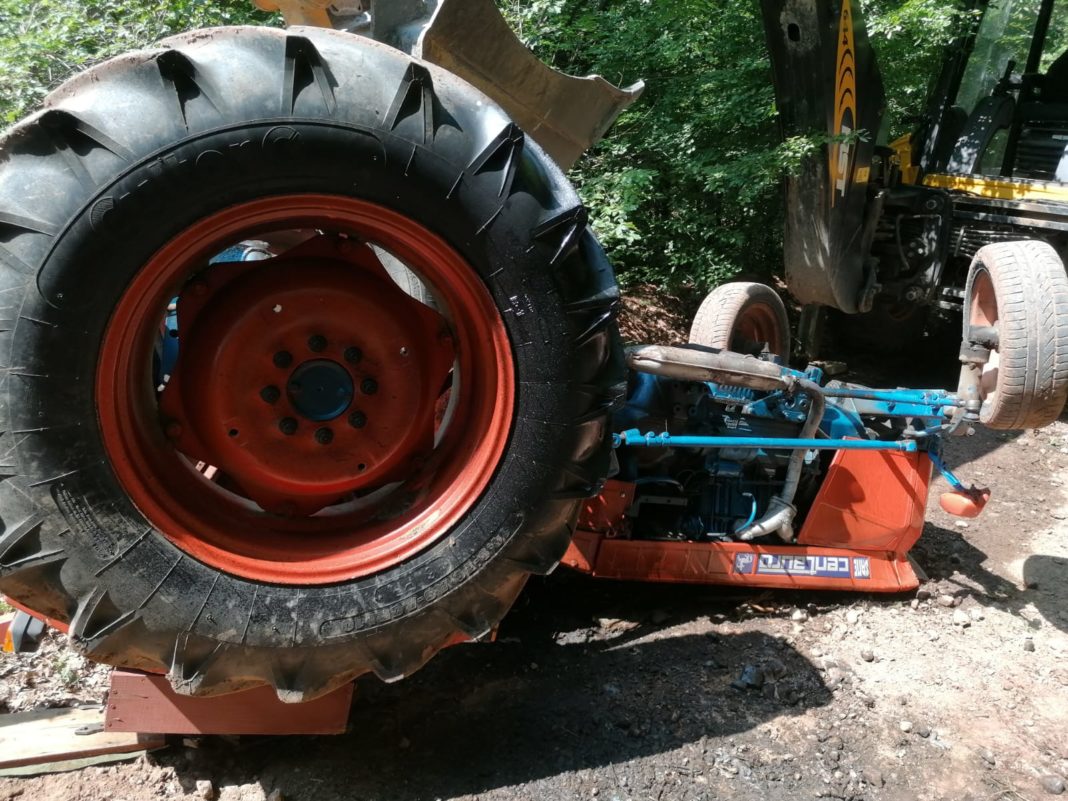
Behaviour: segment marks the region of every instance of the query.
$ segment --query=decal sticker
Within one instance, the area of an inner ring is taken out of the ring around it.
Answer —
[[[852,14],[850,0],[843,0],[839,24],[838,47],[836,65],[834,113],[831,130],[832,135],[839,136],[850,134],[856,126],[857,117],[856,71]],[[835,207],[838,196],[844,197],[847,193],[854,154],[854,147],[852,143],[839,142],[831,145],[829,156],[829,168],[831,180],[831,207]]]
[[[742,573],[747,574],[752,572],[755,555],[751,552],[738,552],[734,558],[734,569],[735,573]]]
[[[849,556],[788,556],[769,554],[761,554],[756,567],[756,573],[774,575],[804,576],[851,579]]]
[[[853,577],[856,579],[870,579],[870,565],[869,558],[865,557],[853,557]]]

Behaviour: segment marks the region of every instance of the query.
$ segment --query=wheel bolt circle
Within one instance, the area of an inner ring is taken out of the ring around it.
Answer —
[[[363,428],[367,422],[367,418],[364,412],[357,410],[349,414],[348,421],[351,426],[355,428]]]
[[[262,400],[269,404],[273,404],[279,400],[281,392],[279,388],[272,385],[263,387],[259,393]]]
[[[362,380],[360,387],[362,392],[369,395],[377,393],[378,385],[375,379],[369,377]]]
[[[309,337],[307,344],[309,349],[314,352],[321,352],[327,348],[327,340],[325,336],[318,334]]]
[[[354,364],[359,363],[362,359],[362,351],[359,347],[351,346],[346,348],[343,354],[345,360],[350,363]]]
[[[285,368],[291,365],[293,360],[292,354],[287,351],[282,350],[275,353],[273,357],[273,362],[276,367]]]
[[[334,435],[332,429],[325,427],[321,427],[315,431],[315,438],[318,443],[322,445],[326,445],[332,442]]]
[[[287,417],[280,420],[278,424],[279,430],[286,435],[292,435],[296,433],[298,426],[297,421],[291,417]]]

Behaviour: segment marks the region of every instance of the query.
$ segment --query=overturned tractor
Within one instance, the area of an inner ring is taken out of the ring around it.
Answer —
[[[4,305],[0,592],[68,632],[73,645],[94,660],[167,674],[178,692],[209,696],[267,683],[287,702],[311,699],[369,671],[390,682],[416,670],[444,646],[491,633],[531,575],[549,573],[559,562],[614,578],[901,590],[916,585],[905,556],[918,533],[933,464],[957,487],[944,503],[961,514],[977,514],[988,494],[958,482],[940,460],[942,438],[981,422],[1000,428],[1041,426],[1058,416],[1068,394],[1068,279],[1043,245],[1012,243],[982,249],[970,269],[960,389],[879,391],[826,381],[818,369],[787,366],[789,333],[778,296],[755,285],[721,287],[699,315],[689,347],[623,349],[613,320],[619,297],[610,263],[587,226],[587,212],[561,172],[641,90],[552,74],[509,37],[491,2],[344,5],[343,14],[315,3],[282,3],[293,21],[342,27],[236,28],[192,32],[106,62],[64,84],[0,139],[0,268]]]

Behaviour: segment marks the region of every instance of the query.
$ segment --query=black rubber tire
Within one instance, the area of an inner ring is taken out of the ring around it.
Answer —
[[[964,334],[966,340],[971,323],[970,314],[978,281],[989,278],[997,310],[996,328],[998,335],[996,384],[994,390],[983,399],[979,420],[987,427],[1004,430],[1036,428],[1050,424],[1060,416],[1068,399],[1068,276],[1056,251],[1046,242],[1027,240],[986,245],[977,252],[969,269],[964,298]]]
[[[692,322],[688,341],[692,344],[734,351],[738,346],[736,339],[736,326],[742,315],[759,307],[766,315],[773,328],[773,338],[766,343],[769,352],[785,360],[789,360],[791,345],[790,324],[786,308],[780,296],[770,287],[764,284],[752,282],[730,282],[715,288],[704,298]]]
[[[167,673],[178,692],[206,696],[268,683],[289,703],[314,698],[369,670],[389,682],[407,676],[458,635],[484,637],[504,615],[529,576],[552,571],[569,542],[581,499],[598,492],[609,466],[608,415],[622,392],[622,351],[614,320],[619,298],[613,271],[586,225],[587,213],[560,170],[490,100],[453,75],[362,37],[320,29],[225,28],[186,33],[149,50],[120,56],[74,78],[47,98],[44,109],[13,127],[0,140],[0,332],[2,464],[0,487],[0,591],[37,612],[68,624],[72,645],[96,661]],[[421,553],[378,574],[330,586],[282,586],[251,581],[209,567],[180,550],[151,526],[120,488],[101,440],[93,396],[98,349],[109,314],[132,277],[160,245],[205,215],[241,201],[294,191],[358,196],[407,214],[447,240],[475,268],[502,312],[516,364],[517,401],[507,450],[490,485],[459,525]]]

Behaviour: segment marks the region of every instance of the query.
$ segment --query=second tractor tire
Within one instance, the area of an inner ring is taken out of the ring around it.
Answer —
[[[998,343],[982,373],[980,421],[989,428],[1006,430],[1042,427],[1055,421],[1063,411],[1068,394],[1068,280],[1064,265],[1055,250],[1046,242],[1027,240],[986,245],[975,254],[967,279],[964,303],[964,331],[966,340],[972,327],[988,327],[996,330]]]
[[[730,282],[717,287],[706,296],[696,314],[690,329],[689,342],[696,345],[757,355],[763,349],[788,361],[791,346],[790,325],[786,309],[781,297],[770,286],[753,282]]]

